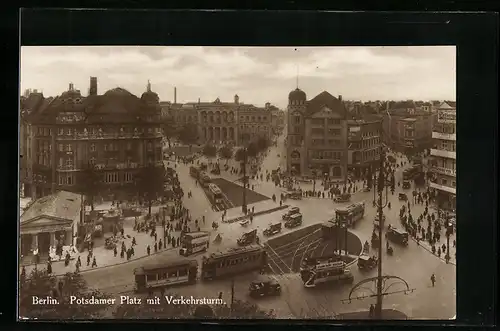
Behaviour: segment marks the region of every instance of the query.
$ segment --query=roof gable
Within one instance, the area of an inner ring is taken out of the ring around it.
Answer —
[[[79,219],[79,215],[81,206],[81,198],[79,194],[77,194],[65,191],[59,191],[60,192],[47,196],[41,198],[32,203],[28,209],[22,214],[20,220],[21,224],[29,223],[30,221],[38,218],[43,215],[48,218],[71,220]]]
[[[317,112],[322,111],[326,108],[334,112],[339,114],[343,117],[347,115],[347,112],[342,102],[326,91],[323,91],[311,100],[307,102],[307,114],[311,115]]]
[[[64,219],[64,218],[55,217],[47,215],[40,215],[28,220],[21,224],[22,229],[23,228],[27,228],[44,226],[48,225],[57,226],[67,226],[72,224],[73,220]]]

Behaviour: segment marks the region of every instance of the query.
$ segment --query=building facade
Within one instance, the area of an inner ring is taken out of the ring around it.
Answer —
[[[316,177],[318,176],[325,177],[332,181],[339,181],[345,179],[347,175],[347,132],[348,128],[347,124],[348,114],[342,102],[341,96],[336,98],[326,91],[321,93],[314,98],[308,101],[305,92],[297,88],[289,94],[287,137],[287,170],[289,174],[296,176]]]
[[[97,95],[97,78],[91,78],[90,93],[86,98],[70,84],[69,89],[57,97],[45,99],[41,94],[31,94],[21,105],[26,125],[26,129],[23,159],[26,155],[25,171],[21,178],[25,193],[35,199],[62,190],[78,192],[85,186],[87,169],[94,169],[100,178],[99,185],[102,196],[111,199],[134,190],[139,172],[149,166],[163,167],[162,154],[161,112],[158,95],[152,91],[149,82],[146,90],[140,98],[121,88],[112,89],[101,95]]]
[[[382,148],[382,118],[378,116],[365,114],[362,118],[349,120],[347,124],[348,126],[348,171],[355,177],[359,178],[368,171],[368,168],[373,166],[377,167],[380,159],[380,155]]]
[[[190,124],[195,125],[198,132],[198,143],[202,144],[207,143],[211,143],[217,145],[229,144],[234,145],[241,145],[259,136],[270,138],[272,134],[272,122],[271,105],[267,103],[265,108],[256,107],[249,104],[240,103],[238,95],[234,95],[234,102],[223,102],[218,98],[212,102],[192,102],[181,104],[162,102],[162,113],[165,118],[172,118],[178,128]]]
[[[402,102],[388,102],[386,105],[387,109],[383,115],[383,127],[386,143],[393,149],[400,152],[411,154],[422,151],[432,146],[432,130],[436,116],[430,111],[425,111],[416,106],[413,101],[406,101]]]
[[[432,175],[429,185],[436,190],[437,203],[443,208],[456,209],[456,110],[455,103],[449,102],[443,102],[438,109],[438,118],[432,134],[433,142],[433,147],[430,152],[432,158],[430,171]]]

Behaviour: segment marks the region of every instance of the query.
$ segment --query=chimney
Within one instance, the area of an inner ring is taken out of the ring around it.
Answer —
[[[339,101],[342,101],[342,95],[339,95],[338,98]]]
[[[74,86],[73,83],[69,83],[69,91],[73,91],[74,90]]]
[[[198,104],[200,104],[201,100],[200,102],[200,98],[198,98]]]
[[[234,102],[235,104],[239,104],[239,96],[236,94],[234,97]]]
[[[177,91],[175,86],[174,89],[174,104],[177,104]]]
[[[90,77],[89,95],[97,95],[97,77]]]

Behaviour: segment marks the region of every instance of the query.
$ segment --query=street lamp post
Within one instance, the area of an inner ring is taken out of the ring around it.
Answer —
[[[377,287],[377,301],[375,309],[375,315],[378,319],[382,319],[383,290],[382,263],[382,244],[383,232],[382,230],[384,225],[383,222],[383,208],[387,207],[388,201],[388,196],[387,187],[385,184],[385,177],[384,168],[385,154],[384,150],[380,155],[380,166],[378,174],[377,182],[378,186],[377,189],[378,197],[378,201],[376,201],[375,196],[375,189],[374,192],[374,198],[375,204],[378,210],[379,225],[378,234],[379,239],[378,252],[378,264]],[[384,203],[383,201],[383,194],[384,186],[386,191],[386,198]]]
[[[243,149],[243,160],[241,164],[242,165],[243,179],[242,201],[242,211],[246,216],[247,212],[246,193],[246,187],[247,179],[246,174],[247,154],[247,149],[245,146]]]

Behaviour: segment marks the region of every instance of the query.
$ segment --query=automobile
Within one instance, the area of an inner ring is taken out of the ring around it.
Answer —
[[[334,202],[349,202],[351,198],[351,194],[347,193],[346,194],[342,194],[337,196],[334,198]]]
[[[265,278],[259,279],[250,283],[249,288],[249,295],[254,298],[257,298],[269,296],[276,296],[281,294],[281,287],[277,280],[269,277],[270,278]]]
[[[286,212],[282,217],[283,220],[287,220],[291,217],[289,216],[300,213],[300,208],[298,207],[293,207]]]
[[[408,233],[405,231],[392,226],[388,229],[387,236],[387,238],[391,241],[395,242],[402,245],[407,246],[409,237]]]
[[[362,255],[358,257],[358,261],[357,264],[359,269],[371,269],[377,266],[378,262],[378,259],[375,257],[370,256],[366,255]]]
[[[285,227],[288,228],[294,228],[299,226],[302,225],[302,214],[298,213],[296,214],[291,215],[285,223]]]
[[[274,224],[270,224],[269,227],[264,230],[263,233],[264,236],[271,236],[280,233],[282,230],[282,223],[281,222]]]
[[[411,188],[411,184],[410,181],[403,181],[403,189],[409,189]]]
[[[290,192],[286,193],[286,197],[292,199],[297,200],[301,200],[302,198],[302,192],[298,191],[292,191],[294,192]]]
[[[404,193],[399,193],[399,196],[398,197],[400,201],[407,201],[408,199],[406,194]]]

